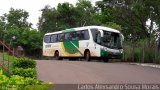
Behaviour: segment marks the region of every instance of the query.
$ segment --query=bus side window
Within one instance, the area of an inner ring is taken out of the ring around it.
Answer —
[[[65,33],[65,41],[71,40],[71,36],[70,33]]]
[[[88,40],[89,39],[89,35],[88,30],[81,30],[83,31],[78,31],[76,37],[77,35],[77,39],[80,40]]]
[[[60,34],[57,34],[57,42],[61,41],[60,40]]]
[[[63,41],[65,37],[66,36],[62,33],[60,34],[59,35],[59,41]]]
[[[77,34],[78,33],[74,32],[72,34],[71,32],[72,40],[77,40]]]
[[[53,34],[52,36],[51,34],[51,43],[57,42],[58,38],[58,35],[57,34]]]
[[[77,38],[76,36],[77,40],[81,40],[80,36],[81,38],[81,33],[82,32],[78,31],[76,32],[77,36]]]
[[[44,35],[44,42],[46,43],[50,43],[51,36],[50,35],[46,35],[45,37]]]
[[[97,42],[98,31],[99,33],[98,29],[94,29],[96,28],[92,29],[91,30],[92,36],[94,41]]]
[[[100,33],[99,31],[96,35],[96,42],[100,44],[101,42],[101,38]]]
[[[80,31],[77,32],[78,40],[82,40],[83,38],[82,32]]]
[[[88,40],[89,39],[89,35],[88,30],[83,30],[85,31],[82,31],[83,40]]]

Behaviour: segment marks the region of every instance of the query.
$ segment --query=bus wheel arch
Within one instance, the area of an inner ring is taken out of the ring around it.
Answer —
[[[84,52],[84,59],[87,61],[91,61],[91,56],[89,48],[88,50],[87,48]]]

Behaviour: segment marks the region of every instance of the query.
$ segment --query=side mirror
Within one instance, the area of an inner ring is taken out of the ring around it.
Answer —
[[[103,31],[104,30],[99,30],[100,36],[101,37],[103,37],[104,36]]]
[[[123,41],[124,41],[124,37],[121,33],[120,36],[122,40]]]

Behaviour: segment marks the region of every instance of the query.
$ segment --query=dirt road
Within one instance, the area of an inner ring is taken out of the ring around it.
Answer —
[[[139,66],[135,65],[131,65],[127,63],[112,63],[94,62],[76,61],[66,61],[48,60],[37,60],[38,78],[38,79],[42,80],[46,82],[50,82],[51,81],[57,84],[84,84],[82,83],[89,84],[98,83],[113,84],[131,83],[131,84],[136,83],[143,83],[147,84],[152,83],[160,83],[160,69],[148,67]]]

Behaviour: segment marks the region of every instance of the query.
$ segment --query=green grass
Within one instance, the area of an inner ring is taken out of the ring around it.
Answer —
[[[9,53],[5,52],[4,55],[4,65],[7,69],[8,67],[8,56],[9,58],[9,69],[11,72],[12,68],[12,64],[14,59],[15,59],[17,58],[10,55],[7,54]],[[3,54],[4,53],[0,52],[0,61],[1,65],[3,61]],[[8,76],[10,76],[10,74],[4,70],[3,69],[3,73]],[[3,68],[1,67],[0,67],[1,70]]]

